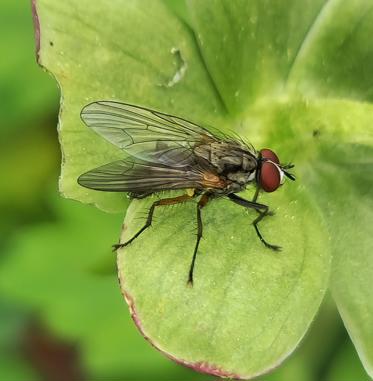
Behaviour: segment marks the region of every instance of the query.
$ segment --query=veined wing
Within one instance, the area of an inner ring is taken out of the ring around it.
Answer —
[[[85,124],[113,144],[124,150],[130,155],[145,161],[183,167],[194,162],[193,148],[201,144],[221,140],[205,129],[183,119],[148,109],[114,101],[98,101],[84,107],[81,113],[81,117]]]
[[[127,160],[119,160],[94,169],[82,175],[78,178],[78,183],[83,186],[92,189],[105,191],[143,193],[151,193],[163,190],[209,187],[214,188],[220,188],[224,186],[218,176],[212,175],[195,168],[188,167],[172,168],[158,164],[134,162]]]

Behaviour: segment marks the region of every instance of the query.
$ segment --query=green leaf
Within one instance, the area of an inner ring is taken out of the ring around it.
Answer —
[[[288,142],[286,150],[299,154],[294,161],[298,163],[297,171],[301,170],[303,174],[302,183],[322,209],[330,236],[333,255],[333,262],[331,274],[331,289],[345,325],[368,373],[372,373],[373,355],[372,338],[373,314],[373,297],[371,291],[371,275],[373,271],[373,258],[371,254],[373,242],[371,235],[370,223],[373,217],[373,202],[371,194],[373,174],[373,131],[371,127],[373,123],[373,108],[371,104],[346,101],[327,100],[300,103],[280,104],[267,114],[266,125],[282,125],[282,135],[269,133],[274,141],[276,137],[281,141],[285,141],[292,137],[296,137],[297,147]]]
[[[55,75],[62,89],[63,98],[60,122],[60,135],[64,153],[60,190],[67,196],[112,211],[123,209],[129,202],[122,196],[89,191],[77,186],[76,179],[83,172],[120,157],[124,154],[91,131],[78,119],[81,108],[90,101],[114,99],[150,107],[186,118],[198,123],[236,131],[259,148],[266,146],[273,148],[283,160],[296,162],[297,185],[287,183],[279,192],[261,198],[277,211],[277,215],[262,222],[263,235],[285,248],[278,256],[263,248],[249,225],[250,217],[223,199],[215,201],[205,210],[205,236],[198,259],[199,283],[191,290],[184,286],[194,242],[185,225],[195,214],[192,204],[173,213],[157,211],[158,222],[118,257],[123,288],[144,334],[170,356],[212,373],[253,377],[280,363],[294,348],[306,331],[322,299],[328,281],[330,245],[333,251],[332,290],[345,323],[368,371],[372,358],[370,333],[372,301],[367,290],[372,264],[369,253],[371,246],[367,224],[372,210],[369,177],[372,160],[371,105],[360,101],[370,101],[372,97],[372,12],[369,0],[351,2],[329,1],[196,1],[173,3],[169,1],[130,2],[101,0],[92,5],[85,0],[78,3],[39,0],[36,5],[41,33],[40,62]],[[142,224],[140,220],[152,199],[132,203],[126,217],[127,239]],[[345,216],[353,218],[353,228],[345,225]],[[356,205],[356,213],[347,209]]]
[[[373,77],[371,69],[373,62],[373,51],[370,37],[373,32],[373,11],[372,2],[368,0],[348,1],[339,1],[325,1],[316,19],[305,37],[292,66],[289,76],[289,84],[298,91],[312,97],[317,96],[339,98],[346,98],[371,102],[373,98]]]
[[[327,380],[350,381],[354,380],[365,381],[371,381],[371,378],[364,372],[364,368],[362,367],[358,357],[351,342],[346,342],[341,345],[330,365],[330,369],[326,377]]]
[[[9,217],[4,218],[4,225],[9,225],[10,221],[16,217],[17,212],[21,213],[23,219],[30,210],[40,209],[40,205],[35,201],[45,197],[45,192],[46,186],[52,174],[57,178],[58,162],[59,158],[57,152],[58,144],[55,140],[55,136],[50,136],[49,132],[44,128],[29,124],[26,131],[21,134],[15,133],[0,142],[0,148],[1,152],[0,169],[0,173],[7,173],[7,180],[3,182],[0,197],[0,206],[3,216],[8,213]],[[26,178],[33,179],[24,186]],[[43,149],[39,149],[42,145]],[[48,160],[44,160],[47,156]]]
[[[64,154],[60,186],[62,193],[66,196],[88,203],[93,203],[106,210],[115,211],[122,210],[128,202],[122,195],[101,193],[84,189],[76,183],[77,177],[86,171],[122,156],[121,152],[83,125],[79,118],[82,107],[91,101],[107,99],[117,99],[168,111],[186,117],[193,115],[195,119],[208,123],[213,123],[222,118],[224,108],[200,56],[193,34],[185,24],[177,19],[165,5],[155,1],[149,2],[146,7],[138,7],[134,3],[116,1],[108,3],[102,0],[97,2],[92,6],[84,2],[67,1],[62,3],[56,1],[42,0],[37,2],[37,13],[41,28],[40,53],[40,63],[53,73],[60,85],[63,99],[60,118],[60,138]],[[102,11],[107,15],[102,17]]]
[[[2,355],[2,363],[0,369],[0,375],[2,379],[12,381],[22,380],[26,380],[35,381],[40,380],[39,375],[29,366],[24,359],[14,358],[9,358],[8,354]]]
[[[252,1],[239,0],[231,3],[224,1],[205,1],[191,0],[190,5],[190,10],[195,22],[195,30],[201,50],[202,56],[218,90],[231,113],[245,112],[249,104],[256,102],[262,97],[269,98],[279,96],[283,93],[285,82],[291,70],[298,53],[310,29],[317,19],[323,6],[324,0],[309,0],[300,2],[296,0],[281,2],[256,0]]]
[[[373,177],[373,147],[363,144],[338,144],[332,152],[325,150],[324,155],[326,163],[318,163],[317,169],[319,177],[314,179],[314,188],[325,195],[319,200],[324,209],[332,239],[334,257],[331,281],[331,288],[336,302],[345,325],[358,352],[361,360],[370,375],[373,371],[373,334],[372,330],[373,320],[373,296],[371,290],[371,281],[373,270],[373,259],[371,254],[373,249],[373,242],[371,234],[371,222],[373,218],[373,201],[372,197]],[[369,129],[373,121],[373,109],[372,107],[371,116],[364,127]],[[335,171],[338,171],[339,175],[335,180]],[[346,152],[350,154],[346,160]],[[358,122],[363,122],[361,117]],[[348,206],[343,208],[342,204]]]
[[[9,301],[5,302],[6,298],[4,295],[0,295],[0,306],[1,310],[0,319],[0,355],[1,359],[0,366],[0,379],[12,381],[21,380],[38,380],[38,376],[35,371],[24,357],[19,352],[19,348],[22,343],[22,336],[25,331],[25,327],[28,317],[24,310],[15,308]]]
[[[288,187],[270,197],[263,197],[262,202],[270,202],[276,212],[276,216],[265,220],[261,225],[263,233],[270,241],[285,247],[281,253],[273,252],[263,247],[250,223],[256,213],[248,214],[239,207],[224,199],[212,202],[203,210],[204,234],[196,264],[194,287],[189,289],[186,284],[195,240],[195,203],[156,212],[156,221],[153,227],[119,255],[118,262],[122,288],[139,328],[152,344],[171,357],[198,370],[220,375],[249,378],[269,370],[290,354],[303,336],[323,297],[328,275],[329,262],[325,250],[326,237],[320,231],[321,220],[307,196],[300,187]],[[127,213],[122,242],[132,236],[143,222],[139,217],[144,215],[154,199],[132,202]],[[288,231],[292,231],[292,240],[288,235]]]
[[[346,2],[318,0],[276,2],[270,1],[236,1],[232,4],[222,1],[204,1],[192,0],[190,8],[195,24],[195,30],[206,65],[228,109],[233,113],[245,111],[251,102],[257,102],[261,97],[268,98],[282,96],[286,89],[314,97],[340,97],[372,101],[373,97],[371,68],[373,64],[373,51],[371,47],[370,38],[373,32],[373,12],[371,0],[362,0]]]
[[[30,16],[30,4],[26,2],[20,2],[9,0],[2,0],[0,6],[0,34],[7,37],[0,40],[0,50],[4,58],[0,60],[0,96],[1,102],[0,125],[0,134],[3,136],[22,125],[22,119],[26,119],[28,123],[33,123],[34,119],[46,116],[45,110],[55,112],[58,101],[57,87],[54,81],[39,70],[35,59],[32,20]]]
[[[280,367],[269,374],[261,377],[260,381],[287,381],[291,380],[304,381],[312,381],[324,379],[330,381],[339,379],[326,378],[325,375],[329,370],[330,357],[334,355],[339,349],[341,337],[346,337],[347,335],[340,318],[336,306],[328,292],[321,306],[317,316],[311,326],[309,331],[294,355]],[[319,345],[322,341],[322,346]]]
[[[118,288],[118,282],[114,267],[115,260],[110,247],[117,239],[121,218],[108,215],[92,208],[65,200],[60,199],[54,203],[55,215],[54,222],[48,222],[19,230],[17,235],[4,250],[0,268],[0,297],[15,305],[20,305],[40,318],[55,335],[76,344],[85,369],[90,379],[121,379],[148,380],[150,376],[155,380],[190,379],[190,372],[169,362],[149,347],[136,330],[130,317],[123,305]],[[31,373],[28,378],[20,376],[14,379],[31,379]],[[0,367],[0,371],[8,371],[8,367]],[[13,356],[9,361],[17,361]],[[148,367],[142,367],[145,361]],[[14,345],[15,336],[11,337]],[[2,305],[2,312],[6,311]],[[192,379],[197,380],[198,376]],[[111,267],[111,271],[106,270]]]

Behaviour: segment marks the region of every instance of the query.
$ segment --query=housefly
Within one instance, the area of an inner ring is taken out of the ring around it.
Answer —
[[[124,247],[131,243],[152,224],[153,215],[156,207],[182,203],[199,196],[196,206],[197,236],[189,272],[188,283],[192,284],[194,267],[199,245],[203,230],[201,211],[209,201],[221,197],[226,197],[233,202],[245,208],[254,209],[258,214],[252,222],[258,237],[265,246],[278,251],[280,247],[267,242],[259,231],[258,224],[266,216],[271,214],[268,206],[257,202],[259,191],[273,192],[283,184],[285,177],[295,181],[295,176],[288,172],[293,164],[281,164],[277,155],[271,150],[266,148],[258,151],[238,137],[229,136],[217,131],[213,132],[184,119],[145,108],[113,101],[100,101],[89,104],[82,109],[81,118],[87,126],[126,153],[126,158],[101,166],[81,175],[77,180],[80,185],[94,190],[114,192],[128,192],[131,198],[143,198],[158,192],[169,190],[186,190],[185,194],[175,197],[159,199],[151,205],[144,226],[125,242],[113,246],[115,250]],[[237,195],[249,185],[257,187],[253,200],[247,200]]]

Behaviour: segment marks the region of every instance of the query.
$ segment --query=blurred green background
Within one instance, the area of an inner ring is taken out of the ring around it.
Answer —
[[[171,362],[150,346],[135,329],[119,290],[111,245],[118,240],[123,215],[106,215],[92,207],[61,198],[57,190],[60,159],[57,131],[59,92],[55,80],[38,67],[35,61],[33,25],[29,1],[1,0],[0,5],[1,56],[0,63],[0,170],[1,174],[0,201],[1,212],[0,269],[0,381],[65,380],[210,380],[215,378],[195,373]],[[296,353],[281,367],[260,380],[307,381],[363,381],[369,379],[363,369],[333,304],[328,297],[307,336]]]

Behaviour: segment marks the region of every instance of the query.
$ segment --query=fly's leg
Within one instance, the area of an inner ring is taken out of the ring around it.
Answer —
[[[202,237],[203,231],[203,225],[201,215],[201,209],[206,205],[209,200],[209,194],[205,193],[206,194],[203,194],[197,205],[197,239],[193,255],[192,261],[190,267],[188,281],[188,285],[193,286],[193,275],[196,257],[198,250],[199,244]]]
[[[259,195],[260,187],[258,186],[257,185],[255,193],[253,197],[252,202],[256,203],[257,201],[257,199]]]
[[[262,211],[259,215],[253,222],[254,227],[259,238],[265,246],[275,251],[280,251],[281,249],[281,247],[277,245],[269,244],[263,237],[259,230],[258,226],[257,226],[260,221],[266,216],[272,214],[267,214],[269,213],[268,206],[267,206],[266,210]]]
[[[261,204],[254,201],[250,201],[242,198],[234,194],[228,194],[228,198],[237,204],[247,208],[255,209],[260,215],[253,221],[253,225],[258,236],[262,243],[267,247],[275,251],[281,250],[280,246],[270,244],[265,240],[259,230],[258,225],[261,220],[266,216],[269,215],[269,209],[267,205]]]
[[[257,186],[254,196],[251,202],[256,203],[257,203],[257,201],[259,194],[260,188],[261,187]],[[275,213],[273,211],[269,211],[269,209],[265,215],[266,216],[273,216]],[[258,210],[256,211],[260,214],[261,212]]]
[[[172,205],[185,202],[194,197],[193,195],[189,195],[185,194],[185,195],[178,196],[173,198],[167,198],[155,201],[151,206],[148,213],[147,219],[145,224],[132,238],[127,241],[123,243],[113,245],[113,251],[117,250],[126,246],[133,242],[135,239],[149,227],[151,226],[154,212],[155,208],[158,206]]]

